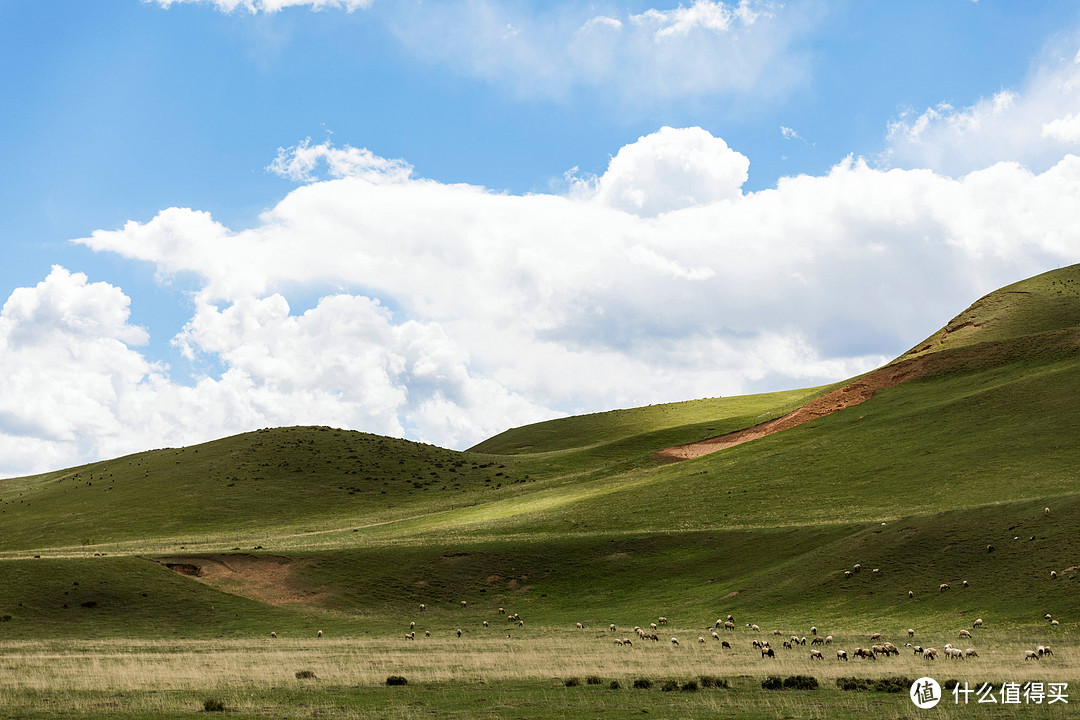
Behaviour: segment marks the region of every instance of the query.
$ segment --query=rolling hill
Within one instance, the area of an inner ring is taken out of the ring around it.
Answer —
[[[0,638],[109,636],[222,637],[260,633],[268,626],[303,635],[315,627],[353,634],[380,633],[425,602],[430,622],[460,622],[510,607],[541,627],[668,614],[698,622],[728,613],[772,620],[812,618],[869,627],[946,626],[968,612],[988,616],[1002,627],[1041,627],[1043,612],[1062,616],[1062,633],[1080,630],[1080,484],[1080,266],[1071,266],[1011,285],[979,300],[931,337],[875,373],[832,386],[613,411],[514,428],[461,452],[322,426],[266,429],[191,447],[158,450],[0,483],[0,566],[9,580],[0,589]],[[670,456],[663,451],[757,429],[752,439],[701,455]],[[844,575],[856,563],[881,572]]]

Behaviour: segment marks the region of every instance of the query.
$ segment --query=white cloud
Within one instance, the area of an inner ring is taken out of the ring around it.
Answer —
[[[662,129],[620,150],[602,177],[579,181],[568,195],[515,195],[401,175],[390,181],[368,169],[400,166],[347,146],[342,157],[362,159],[358,172],[297,187],[249,228],[227,228],[206,213],[181,207],[76,241],[97,251],[153,263],[162,279],[180,271],[199,277],[194,314],[173,341],[184,355],[222,369],[182,386],[140,352],[148,334],[129,322],[129,300],[120,289],[56,267],[38,287],[15,290],[0,313],[0,370],[7,391],[0,401],[0,473],[28,472],[163,445],[186,444],[266,425],[331,424],[463,448],[503,429],[552,416],[682,399],[804,386],[858,375],[915,344],[982,293],[1049,268],[1080,260],[1080,158],[1070,155],[1038,174],[1015,163],[999,163],[955,179],[929,170],[879,170],[850,157],[822,176],[784,177],[773,190],[743,193],[747,159],[701,129]],[[310,310],[294,312],[287,295],[321,296]],[[318,157],[328,161],[338,150],[326,144]]]
[[[920,112],[906,111],[889,124],[887,148],[879,159],[883,165],[898,167],[927,167],[954,177],[1001,162],[1018,162],[1037,171],[1048,169],[1060,159],[1062,150],[1080,151],[1080,64],[1075,57],[1077,40],[1070,36],[1047,48],[1041,61],[1033,70],[1022,88],[1001,90],[967,107],[958,108],[946,101]]]
[[[364,148],[357,149],[347,145],[343,148],[336,148],[330,140],[313,146],[308,138],[295,146],[278,149],[278,154],[267,170],[282,177],[300,182],[312,182],[317,179],[312,173],[320,163],[324,163],[330,176],[334,178],[351,177],[360,177],[373,182],[399,182],[407,179],[412,175],[413,167],[401,159],[385,159]]]
[[[563,97],[578,90],[605,94],[625,106],[650,105],[677,97],[717,96],[763,100],[781,97],[805,79],[808,65],[795,48],[799,38],[820,21],[799,2],[783,5],[757,0],[730,1],[697,0],[690,6],[630,13],[595,14],[586,6],[570,3],[546,4],[542,11],[489,0],[458,0],[420,6],[396,6],[389,23],[399,40],[418,56],[462,74],[499,84],[523,96]]]
[[[313,10],[336,9],[343,9],[349,12],[359,9],[369,8],[374,0],[142,0],[146,2],[155,2],[160,6],[167,9],[173,5],[188,4],[206,4],[214,6],[218,10],[228,13],[241,9],[253,14],[261,12],[274,13],[289,7],[309,7]]]

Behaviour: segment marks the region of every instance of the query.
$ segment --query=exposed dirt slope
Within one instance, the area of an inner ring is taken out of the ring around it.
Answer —
[[[862,403],[870,399],[879,391],[919,377],[956,370],[971,371],[1012,361],[1025,357],[1075,357],[1080,348],[1080,328],[1069,328],[1061,330],[904,358],[895,361],[809,403],[782,417],[748,428],[694,443],[666,448],[655,452],[653,456],[666,461],[679,461],[699,457],[794,427]]]
[[[272,605],[288,605],[311,604],[320,600],[320,595],[305,589],[294,577],[301,564],[297,561],[286,557],[267,555],[241,554],[223,554],[218,555],[163,557],[154,560],[177,572],[189,576],[225,592]]]

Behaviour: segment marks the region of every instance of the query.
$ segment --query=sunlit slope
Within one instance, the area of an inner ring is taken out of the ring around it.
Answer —
[[[950,321],[946,326],[903,356],[907,357],[980,343],[1000,341],[1051,331],[1080,326],[1080,264],[1044,273],[997,290],[980,299]]]
[[[608,446],[620,448],[632,441],[649,445],[650,451],[678,442],[691,442],[759,423],[788,412],[831,388],[823,387],[726,398],[715,398],[582,415],[543,422],[510,429],[469,449],[478,452],[496,454],[526,454],[549,453],[572,450],[598,449]]]

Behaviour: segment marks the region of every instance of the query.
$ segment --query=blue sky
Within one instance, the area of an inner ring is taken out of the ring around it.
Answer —
[[[1074,159],[1080,144],[1080,6],[1059,2],[658,2],[554,3],[467,0],[427,3],[380,0],[0,1],[0,243],[0,384],[0,474],[19,474],[167,444],[185,444],[268,425],[325,423],[463,448],[508,427],[568,413],[811,385],[862,372],[903,352],[983,293],[1022,277],[1080,260]]]

